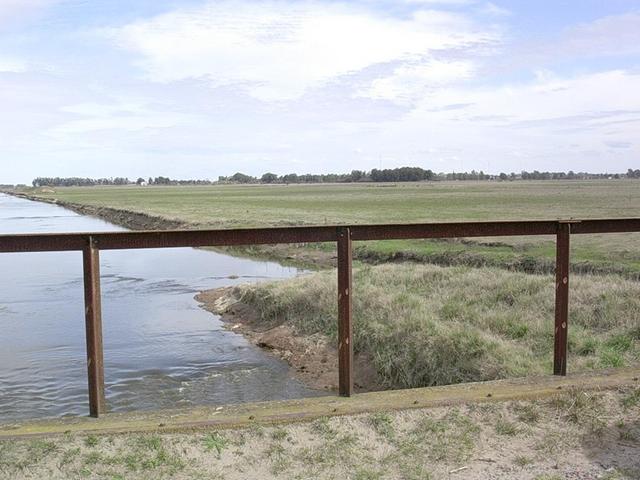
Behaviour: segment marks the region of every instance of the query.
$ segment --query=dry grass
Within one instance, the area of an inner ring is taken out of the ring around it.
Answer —
[[[407,264],[363,266],[354,271],[354,350],[367,354],[374,362],[381,384],[390,387],[420,387],[551,372],[553,341],[554,281],[551,276],[530,275],[496,269],[478,269]],[[571,280],[569,343],[569,369],[575,371],[639,364],[640,358],[640,284],[613,276],[573,276]],[[336,342],[337,334],[336,274],[332,270],[281,282],[239,287],[235,294],[257,309],[266,325],[291,324],[301,334],[323,333]]]
[[[324,479],[341,478],[359,480],[384,479],[428,480],[461,479],[477,480],[486,478],[539,480],[560,478],[635,479],[640,475],[640,408],[627,400],[638,397],[638,387],[599,393],[571,391],[545,401],[489,403],[319,419],[309,424],[258,426],[237,430],[163,434],[131,434],[96,436],[66,436],[47,439],[0,442],[0,478],[23,479],[229,479]],[[594,410],[601,415],[597,430],[593,429]]]

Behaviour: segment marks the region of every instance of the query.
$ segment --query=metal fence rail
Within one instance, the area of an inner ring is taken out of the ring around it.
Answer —
[[[106,412],[102,336],[99,250],[249,245],[289,243],[336,242],[338,255],[338,317],[339,395],[350,396],[353,392],[352,260],[352,242],[370,240],[509,236],[556,235],[556,280],[554,348],[554,375],[566,375],[569,288],[570,236],[576,234],[640,232],[640,218],[621,219],[477,222],[332,226],[214,230],[129,231],[121,232],[0,235],[0,253],[59,251],[83,251],[83,261],[89,405],[90,415],[96,417]]]

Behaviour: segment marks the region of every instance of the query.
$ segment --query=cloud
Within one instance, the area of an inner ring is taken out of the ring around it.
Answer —
[[[33,14],[57,2],[59,0],[0,0],[0,26],[12,23],[19,19]]]
[[[482,6],[479,10],[480,12],[488,15],[497,16],[507,16],[511,15],[511,11],[505,8],[499,6],[491,2],[488,2]]]
[[[490,171],[529,169],[583,169],[602,170],[611,168],[622,160],[614,155],[624,155],[630,160],[640,153],[634,141],[640,125],[640,74],[623,70],[612,70],[597,73],[565,77],[556,76],[550,71],[529,82],[513,83],[496,87],[461,85],[439,89],[423,99],[414,109],[400,120],[381,125],[380,133],[368,143],[370,150],[395,148],[406,152],[419,151],[426,145],[442,153],[440,157],[453,169],[480,168]],[[431,154],[420,158],[434,158]],[[457,104],[460,108],[447,108]],[[580,145],[579,150],[570,145]]]
[[[0,73],[8,72],[9,73],[21,73],[27,70],[27,63],[17,58],[0,56]]]
[[[471,78],[475,70],[474,63],[470,61],[446,61],[431,60],[415,65],[402,65],[395,69],[390,76],[376,79],[372,82],[371,86],[359,94],[375,99],[382,99],[400,102],[412,102],[414,98],[438,87]]]
[[[631,142],[617,141],[607,141],[603,143],[605,143],[608,147],[618,149],[626,149],[631,148],[632,145]]]
[[[425,100],[417,110],[417,115],[433,115],[433,109],[456,103],[468,104],[462,117],[460,111],[448,111],[444,109],[437,115],[460,121],[473,117],[475,122],[484,117],[489,124],[503,127],[526,126],[533,128],[545,128],[548,133],[559,126],[573,125],[605,127],[609,122],[640,117],[640,74],[622,70],[607,71],[570,77],[559,77],[548,71],[531,82],[493,87],[465,87],[444,89]]]
[[[107,130],[114,130],[137,131],[148,129],[169,128],[193,124],[196,115],[168,111],[151,107],[144,103],[129,100],[116,102],[110,104],[88,103],[69,105],[61,108],[60,112],[75,114],[76,119],[64,122],[45,132],[50,136],[59,138],[92,132]]]
[[[561,47],[565,52],[585,56],[616,55],[636,54],[640,53],[640,13],[626,13],[626,14],[606,16],[589,23],[586,23],[567,29]]]
[[[484,46],[498,41],[499,35],[495,30],[479,28],[466,16],[437,10],[418,10],[407,18],[383,16],[357,6],[316,3],[290,4],[276,2],[255,3],[215,2],[200,8],[179,10],[103,32],[120,46],[138,55],[138,64],[148,79],[159,82],[171,82],[191,78],[206,78],[212,86],[233,85],[264,101],[297,99],[310,89],[373,66],[397,62],[404,64],[393,76],[407,78],[447,76],[446,69],[457,68],[455,64],[440,63],[444,73],[436,73],[432,54]],[[403,81],[390,79],[386,83]]]
[[[448,6],[465,6],[473,4],[479,0],[406,0],[406,3],[413,4],[425,5]]]

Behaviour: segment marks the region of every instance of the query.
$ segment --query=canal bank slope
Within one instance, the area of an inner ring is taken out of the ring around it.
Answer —
[[[496,269],[479,269],[408,264],[355,267],[353,288],[354,350],[358,359],[354,380],[363,389],[408,388],[544,374],[552,371],[554,318],[554,281],[551,276],[533,275]],[[197,297],[207,309],[223,317],[228,327],[240,331],[256,344],[275,352],[291,364],[296,375],[315,386],[336,385],[337,291],[335,270],[285,280],[205,292]],[[613,276],[585,276],[573,276],[568,370],[574,372],[605,368],[640,365],[640,283]]]

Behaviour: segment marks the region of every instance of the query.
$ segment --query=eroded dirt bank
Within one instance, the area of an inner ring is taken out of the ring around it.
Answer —
[[[197,226],[184,221],[168,219],[163,217],[137,212],[106,207],[100,207],[88,205],[84,205],[16,192],[4,191],[1,193],[6,193],[24,199],[57,205],[83,215],[87,215],[101,219],[122,227],[133,230],[155,230],[189,228],[193,228]]]
[[[267,323],[261,321],[259,312],[238,297],[238,289],[234,287],[223,287],[202,292],[195,297],[203,308],[221,317],[228,329],[241,334],[252,343],[289,363],[295,377],[312,388],[329,391],[336,391],[338,383],[338,358],[337,349],[327,341],[326,337],[319,333],[311,335],[299,335],[291,325]],[[382,390],[371,362],[363,356],[356,355],[354,359],[355,388],[358,392]]]

